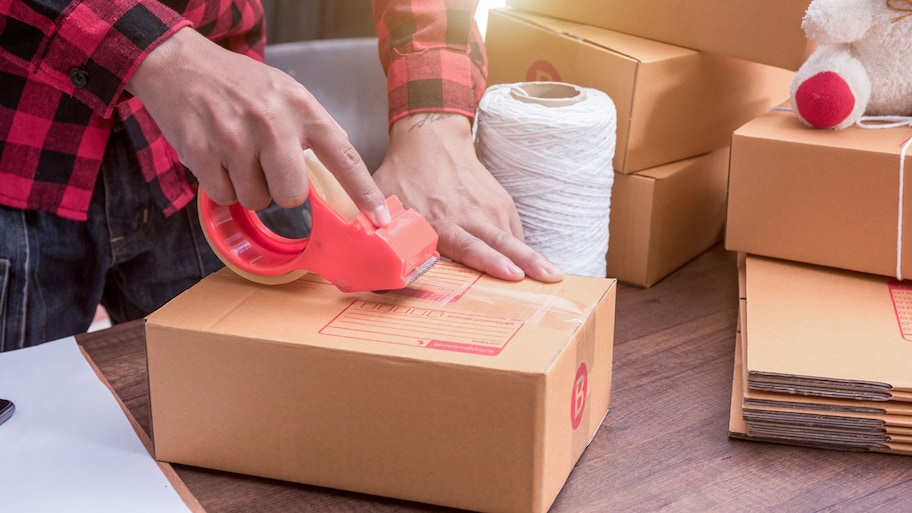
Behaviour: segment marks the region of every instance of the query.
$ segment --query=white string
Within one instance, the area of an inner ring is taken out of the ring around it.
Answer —
[[[905,163],[907,151],[912,143],[912,136],[903,145],[900,152],[900,156],[898,186],[898,213],[897,228],[896,259],[896,277],[898,281],[902,281],[902,254],[903,242],[902,238],[903,232],[904,190]],[[859,127],[869,129],[875,129],[894,128],[906,126],[912,126],[912,117],[902,116],[862,116],[856,123]]]
[[[566,273],[587,276],[605,277],[611,192],[614,179],[612,162],[616,143],[616,111],[613,101],[602,91],[571,86],[582,93],[583,99],[573,104],[544,105],[519,99],[510,93],[518,84],[504,84],[490,87],[482,98],[476,118],[476,148],[480,159],[514,199],[523,227],[526,243],[546,256]]]

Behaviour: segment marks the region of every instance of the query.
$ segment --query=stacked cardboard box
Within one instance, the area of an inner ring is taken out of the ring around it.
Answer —
[[[724,226],[728,155],[732,132],[744,123],[787,99],[793,71],[715,53],[708,53],[613,30],[508,7],[494,10],[489,15],[486,43],[489,54],[489,84],[531,81],[559,81],[602,90],[611,97],[617,108],[617,142],[614,161],[615,181],[611,204],[610,237],[607,264],[608,275],[633,285],[650,286],[722,239]],[[595,2],[518,2],[523,6],[554,14],[572,4],[576,13],[583,6],[594,15],[606,7]],[[769,14],[768,23],[800,25],[800,13],[791,9],[780,15]],[[762,44],[752,40],[751,45],[805,50],[806,41],[779,40],[770,45],[765,35]]]
[[[855,126],[837,132],[808,129],[788,110],[777,110],[758,117],[736,131],[732,141],[726,246],[740,253],[741,314],[732,395],[731,432],[733,436],[827,448],[912,454],[912,283],[899,279],[912,271],[912,259],[904,249],[909,218],[904,207],[912,199],[903,185],[905,143],[912,137],[912,128],[867,129]]]
[[[912,186],[901,188],[903,165],[903,145],[912,135],[911,127],[868,129],[855,126],[839,131],[813,130],[806,127],[788,109],[766,113],[735,131],[732,142],[726,245],[734,251],[888,276],[912,275],[912,193]]]

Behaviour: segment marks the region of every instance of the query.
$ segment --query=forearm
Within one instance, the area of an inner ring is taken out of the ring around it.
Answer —
[[[405,116],[393,123],[390,132],[390,145],[393,150],[400,146],[409,146],[425,148],[443,147],[453,151],[474,155],[470,118],[463,114],[457,114],[445,112],[422,112]]]

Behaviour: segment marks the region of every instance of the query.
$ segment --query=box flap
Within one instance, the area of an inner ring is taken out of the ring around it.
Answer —
[[[542,16],[510,8],[502,8],[491,12],[515,18],[561,35],[565,36],[599,47],[604,50],[623,55],[637,62],[655,62],[687,56],[693,56],[698,53],[693,50],[660,42],[605,29],[550,17]]]
[[[686,3],[666,0],[642,0],[635,2],[624,0],[577,0],[560,2],[552,0],[508,0],[507,5],[552,16],[603,27],[702,51],[719,53],[794,70],[803,63],[816,45],[807,39],[801,27],[801,20],[809,1],[778,0],[759,3],[712,0],[690,0]]]

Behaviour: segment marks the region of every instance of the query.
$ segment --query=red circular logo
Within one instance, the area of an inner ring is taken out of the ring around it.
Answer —
[[[526,75],[526,81],[536,81],[559,82],[561,81],[559,72],[556,67],[549,62],[544,60],[540,60],[531,64],[527,70]]]
[[[588,378],[587,367],[583,361],[578,368],[572,389],[570,411],[571,425],[574,430],[578,428],[581,422],[586,403],[588,388]]]

